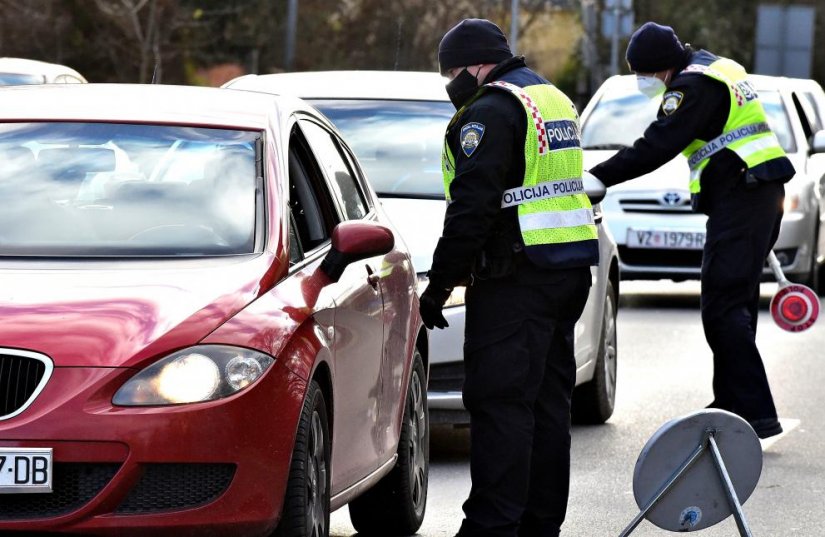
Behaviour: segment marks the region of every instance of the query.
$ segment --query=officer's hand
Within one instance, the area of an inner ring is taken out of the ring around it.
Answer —
[[[420,312],[423,323],[429,329],[436,327],[442,329],[449,326],[442,313],[443,306],[452,291],[435,287],[430,283],[420,297]]]

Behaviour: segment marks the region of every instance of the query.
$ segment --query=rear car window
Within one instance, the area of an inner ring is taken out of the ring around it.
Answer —
[[[97,123],[39,122],[0,124],[0,198],[4,203],[0,216],[0,256],[95,257],[163,257],[246,254],[254,251],[256,208],[256,140],[262,135],[258,132],[176,126]]]

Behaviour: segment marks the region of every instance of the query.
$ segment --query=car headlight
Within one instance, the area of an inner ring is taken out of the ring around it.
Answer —
[[[179,404],[202,402],[223,398],[242,390],[257,380],[274,361],[272,357],[256,351],[232,346],[212,345],[200,345],[178,351],[145,368],[122,386],[113,397],[113,404],[124,406],[145,406]]]
[[[466,287],[462,286],[454,288],[444,305],[445,308],[463,306],[465,302],[465,297]],[[419,296],[423,293],[429,282],[429,280],[426,275],[420,274],[418,277],[418,292]]]

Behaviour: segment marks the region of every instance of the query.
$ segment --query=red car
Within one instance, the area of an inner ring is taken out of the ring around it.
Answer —
[[[0,532],[17,531],[123,535],[327,536],[330,511],[349,503],[354,526],[364,535],[413,534],[423,521],[428,475],[427,337],[417,313],[416,281],[409,255],[394,233],[350,150],[327,120],[301,100],[225,89],[163,86],[81,85],[0,89]]]

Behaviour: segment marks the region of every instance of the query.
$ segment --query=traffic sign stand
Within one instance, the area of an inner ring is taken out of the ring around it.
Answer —
[[[665,530],[676,532],[695,531],[709,527],[723,520],[732,514],[742,537],[753,537],[741,507],[756,487],[762,467],[762,450],[758,437],[748,423],[739,416],[723,410],[706,409],[667,423],[658,430],[644,447],[636,463],[633,486],[637,503],[641,510],[618,537],[626,537],[645,519]],[[729,462],[724,462],[723,450]]]

